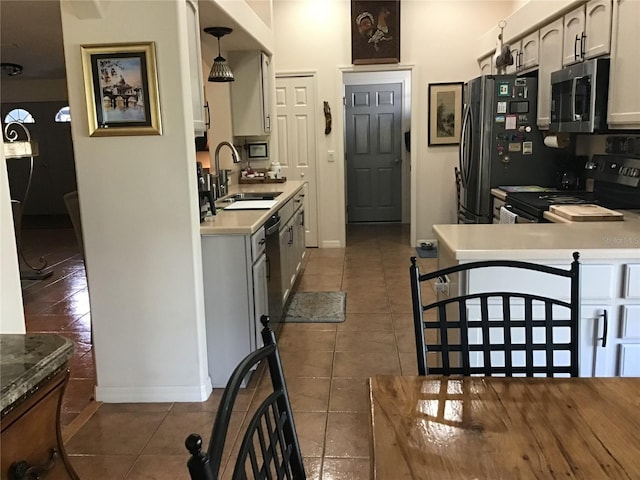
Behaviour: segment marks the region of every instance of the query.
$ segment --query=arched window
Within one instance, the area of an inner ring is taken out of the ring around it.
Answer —
[[[26,110],[19,108],[10,111],[5,117],[4,122],[6,124],[13,122],[28,123],[35,123],[33,116]]]
[[[70,108],[69,106],[65,106],[59,110],[55,116],[55,122],[70,122]]]

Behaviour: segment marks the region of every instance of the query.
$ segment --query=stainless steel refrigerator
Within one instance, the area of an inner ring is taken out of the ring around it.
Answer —
[[[567,157],[569,152],[551,148],[544,145],[543,135],[536,126],[537,112],[537,78],[511,75],[486,75],[474,79],[465,84],[463,118],[459,156],[460,188],[458,222],[463,223],[490,223],[492,218],[491,188],[502,186],[526,185],[555,186],[559,173],[558,159]]]

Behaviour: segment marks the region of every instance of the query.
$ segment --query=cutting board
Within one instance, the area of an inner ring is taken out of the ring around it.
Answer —
[[[226,210],[266,210],[270,209],[277,204],[278,200],[243,200],[234,202],[227,206],[222,209]]]
[[[578,222],[595,221],[620,221],[624,219],[624,214],[593,204],[580,204],[578,205],[551,205],[549,210],[553,213],[569,220]]]

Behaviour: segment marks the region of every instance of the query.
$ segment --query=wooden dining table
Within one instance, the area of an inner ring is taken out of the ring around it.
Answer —
[[[371,478],[379,480],[428,479],[446,480],[551,479],[640,479],[640,378],[529,378],[406,376],[379,376],[369,379],[369,392],[371,420]]]

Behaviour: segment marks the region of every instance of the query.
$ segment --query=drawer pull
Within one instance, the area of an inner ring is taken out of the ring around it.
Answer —
[[[599,317],[603,317],[604,321],[603,330],[603,336],[597,339],[602,341],[601,347],[606,347],[608,331],[608,313],[606,309],[605,309],[603,314],[600,314]]]
[[[9,469],[9,480],[23,480],[34,479],[38,480],[54,467],[58,454],[57,449],[51,448],[46,465],[36,465],[30,466],[26,461],[22,461],[12,464]]]

